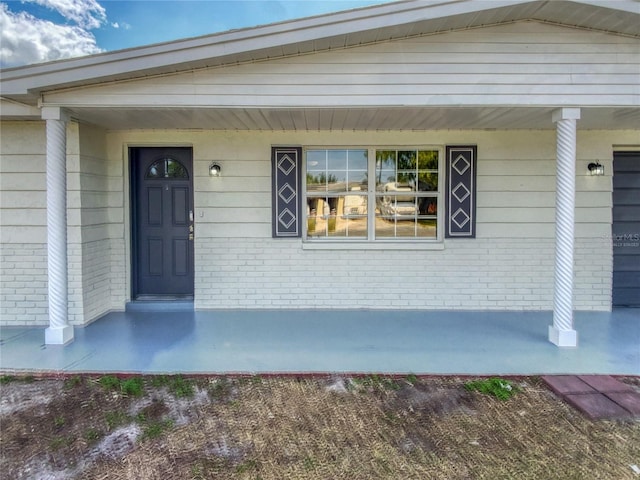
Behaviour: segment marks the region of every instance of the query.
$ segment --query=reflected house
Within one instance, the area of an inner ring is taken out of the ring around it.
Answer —
[[[342,210],[343,214],[343,217],[350,217],[355,216],[355,217],[367,214],[367,204],[366,197],[360,194],[350,194],[344,196],[344,205]],[[360,187],[352,187],[349,192],[361,191]]]
[[[409,0],[98,55],[1,70],[0,319],[3,325],[46,326],[46,343],[64,343],[73,339],[73,327],[144,302],[182,302],[192,309],[365,309],[554,310],[548,338],[557,345],[574,345],[573,309],[603,311],[640,303],[640,129],[640,13],[636,1],[599,2],[580,0],[490,2],[475,0]]]

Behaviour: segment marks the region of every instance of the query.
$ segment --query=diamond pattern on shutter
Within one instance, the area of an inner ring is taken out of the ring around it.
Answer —
[[[447,146],[446,151],[446,215],[445,238],[475,238],[476,221],[475,217],[476,181],[476,166],[477,146]]]
[[[301,213],[300,207],[301,203],[300,174],[301,166],[301,149],[293,147],[272,147],[272,230],[274,238],[291,237],[301,237],[300,219]]]

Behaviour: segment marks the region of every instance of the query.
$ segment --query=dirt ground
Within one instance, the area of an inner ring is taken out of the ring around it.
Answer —
[[[56,378],[13,377],[4,375],[0,386],[1,478],[16,479],[350,479],[640,479],[640,421],[590,421],[557,398],[535,377],[511,379],[518,393],[507,401],[464,388],[470,379],[450,377],[415,378],[363,377],[209,377],[147,376],[143,377],[75,376]],[[620,379],[640,390],[640,377]]]

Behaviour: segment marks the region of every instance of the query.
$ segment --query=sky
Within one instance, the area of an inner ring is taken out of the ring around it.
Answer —
[[[0,2],[0,67],[11,67],[81,56],[197,36],[240,28],[249,27],[387,2],[387,0],[135,0],[9,0]]]

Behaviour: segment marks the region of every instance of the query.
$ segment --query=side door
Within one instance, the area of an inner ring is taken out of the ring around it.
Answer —
[[[194,290],[193,207],[193,161],[191,148],[140,147],[130,149],[132,181],[133,298],[156,297],[192,297]]]
[[[614,307],[640,307],[640,152],[615,152],[613,163],[613,223],[612,228],[613,250],[613,294],[612,303]]]

